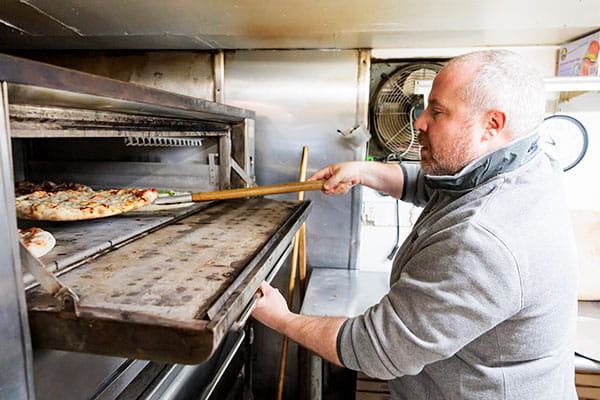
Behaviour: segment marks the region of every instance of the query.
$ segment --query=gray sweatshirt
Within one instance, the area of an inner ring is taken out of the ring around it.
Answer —
[[[403,165],[405,180],[403,200],[426,206],[397,256],[391,273],[389,293],[362,315],[345,321],[338,335],[338,355],[345,366],[388,381],[393,399],[494,399],[527,400],[576,399],[573,364],[577,274],[576,251],[562,186],[560,168],[537,148],[537,137],[533,135],[521,139],[476,160],[454,176],[438,177],[427,176],[415,165]]]

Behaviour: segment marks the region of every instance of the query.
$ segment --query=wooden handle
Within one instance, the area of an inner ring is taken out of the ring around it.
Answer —
[[[229,199],[277,194],[290,193],[304,191],[322,190],[325,180],[320,180],[318,181],[295,182],[266,186],[262,186],[250,188],[244,188],[210,192],[194,193],[192,195],[192,201],[205,201]]]

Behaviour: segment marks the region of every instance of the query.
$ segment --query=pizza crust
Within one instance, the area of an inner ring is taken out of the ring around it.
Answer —
[[[72,221],[107,217],[136,209],[153,202],[158,192],[154,189],[113,189],[97,191],[79,191],[69,190],[50,193],[43,191],[38,191],[15,199],[17,217],[32,220],[59,221]]]

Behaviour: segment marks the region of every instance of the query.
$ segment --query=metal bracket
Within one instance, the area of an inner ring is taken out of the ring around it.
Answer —
[[[234,171],[244,180],[247,185],[251,185],[255,182],[253,180],[241,166],[233,159],[231,161],[231,166]]]
[[[208,155],[209,167],[209,181],[210,185],[217,185],[219,181],[219,166],[217,162],[217,159],[219,155],[218,153],[211,153]]]
[[[22,242],[19,242],[20,252],[20,257],[22,265],[37,279],[41,286],[51,294],[55,298],[59,300],[60,304],[60,310],[78,314],[79,297],[70,288],[66,286],[51,272],[47,270],[41,261],[30,253]]]

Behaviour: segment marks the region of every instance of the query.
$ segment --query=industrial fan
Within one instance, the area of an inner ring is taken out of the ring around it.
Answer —
[[[416,161],[420,159],[420,148],[413,125],[414,122],[424,110],[424,100],[423,95],[415,94],[415,86],[417,81],[432,81],[442,65],[431,63],[422,63],[418,62],[400,67],[382,81],[374,95],[371,104],[371,127],[382,146],[391,153],[387,156],[400,160],[409,160]]]

